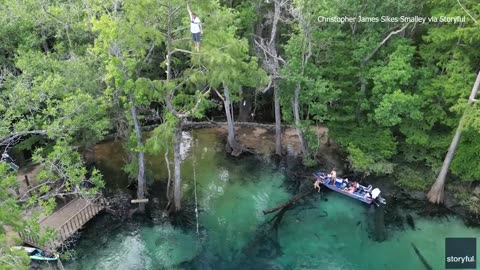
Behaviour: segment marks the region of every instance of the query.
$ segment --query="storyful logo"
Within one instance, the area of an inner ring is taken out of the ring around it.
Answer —
[[[445,269],[476,269],[476,261],[477,257],[476,246],[476,238],[446,238],[445,243]]]

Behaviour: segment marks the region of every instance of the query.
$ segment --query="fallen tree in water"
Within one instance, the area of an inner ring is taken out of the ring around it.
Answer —
[[[412,243],[411,244],[412,246],[417,256],[418,256],[425,268],[425,269],[430,270],[434,269],[430,266],[430,265],[426,260],[425,258],[420,252],[416,246]]]
[[[312,193],[313,193],[314,189],[312,188],[296,195],[294,197],[287,201],[275,207],[270,209],[264,210],[263,211],[264,214],[269,214],[275,212],[279,210],[282,210],[289,206],[294,204],[301,199]]]

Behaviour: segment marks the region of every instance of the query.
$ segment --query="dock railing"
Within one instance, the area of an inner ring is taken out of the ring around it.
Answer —
[[[47,244],[43,245],[40,242],[40,237],[37,235],[33,235],[28,232],[23,232],[19,233],[20,238],[26,243],[37,248],[49,250],[53,250],[59,247],[68,239],[84,226],[87,222],[97,215],[98,213],[104,209],[107,204],[107,200],[105,198],[101,197],[93,201],[88,201],[86,205],[81,209],[72,214],[72,216],[62,224],[55,229],[57,235],[52,239],[49,240]],[[65,208],[64,206],[58,210]]]

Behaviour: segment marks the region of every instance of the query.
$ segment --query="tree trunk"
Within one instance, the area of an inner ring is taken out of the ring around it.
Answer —
[[[175,134],[174,157],[174,209],[177,213],[181,208],[181,172],[180,174],[181,157],[180,148],[182,137],[181,119],[180,121],[176,126]]]
[[[49,51],[48,42],[48,38],[46,32],[46,30],[44,29],[41,30],[42,39],[42,43],[45,54],[49,55],[47,54],[51,53]]]
[[[303,152],[304,158],[309,158],[310,154],[307,141],[306,140],[303,132],[301,129],[300,124],[299,103],[299,96],[301,88],[300,84],[297,84],[296,89],[295,87],[294,97],[292,101],[293,110],[294,114],[294,118],[296,131],[302,146],[302,150]]]
[[[230,95],[228,87],[225,83],[223,85],[225,98],[224,101],[225,112],[227,117],[228,135],[228,142],[232,150],[231,154],[234,156],[239,156],[242,152],[241,146],[238,143],[235,138],[234,121],[232,115],[232,113],[230,107]]]
[[[138,162],[137,195],[137,199],[145,199],[146,184],[145,179],[145,164],[144,157],[143,144],[140,125],[138,119],[133,94],[130,94],[129,97],[131,105],[131,109],[130,110],[131,114],[134,124],[135,133],[137,138],[137,145],[139,149],[138,158]],[[139,212],[144,214],[145,208],[145,204],[140,202],[139,207]]]
[[[276,140],[276,154],[280,156],[282,155],[281,133],[282,132],[281,127],[281,123],[280,94],[280,90],[277,83],[275,81],[274,86],[274,98],[275,116],[275,120]]]
[[[444,203],[444,187],[446,180],[446,176],[448,172],[449,166],[454,156],[455,151],[458,144],[460,140],[464,124],[465,112],[464,112],[461,119],[456,131],[455,135],[451,143],[440,172],[434,184],[431,188],[427,195],[430,202],[437,204]],[[478,92],[479,87],[480,83],[480,72],[479,72],[468,101],[468,107],[472,105],[475,101],[475,98]]]
[[[172,196],[170,191],[171,189],[171,175],[170,164],[168,154],[169,154],[168,147],[167,150],[165,152],[164,159],[165,159],[168,175],[167,187],[166,191],[166,195],[168,202],[169,205],[172,199]]]

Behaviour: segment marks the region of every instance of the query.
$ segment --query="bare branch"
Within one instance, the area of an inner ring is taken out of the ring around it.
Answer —
[[[373,50],[371,54],[365,57],[362,61],[364,62],[368,62],[377,52],[392,36],[401,33],[404,29],[405,31],[406,27],[411,23],[407,23],[400,29],[396,31],[391,32],[377,47]]]
[[[52,181],[47,181],[45,182],[44,182],[35,186],[36,187],[33,187],[28,190],[22,195],[20,196],[19,201],[27,201],[23,199],[33,191],[38,189],[43,186],[49,184],[53,184],[56,182]]]
[[[25,131],[14,133],[5,137],[1,138],[0,139],[0,145],[4,145],[11,144],[11,142],[15,140],[24,136],[36,134],[34,135],[44,135],[48,132],[45,130],[33,130],[31,131]]]
[[[200,98],[199,98],[196,103],[194,107],[190,110],[184,113],[179,114],[180,117],[184,118],[188,117],[194,113],[198,108],[201,103],[202,99]],[[210,87],[206,92],[202,94],[202,96],[206,96],[210,93],[211,89]]]
[[[171,16],[173,16],[182,8],[184,7],[181,6],[176,7],[171,13]]]
[[[272,76],[269,76],[269,82],[267,86],[262,90],[261,91],[262,93],[266,93],[271,87],[273,82],[273,80]]]
[[[215,92],[222,101],[225,102],[225,100],[222,95],[217,91],[219,90],[214,89]]]
[[[172,54],[176,52],[181,52],[191,54],[197,54],[199,53],[195,53],[191,51],[180,49],[177,48],[175,49],[170,53]]]
[[[473,17],[468,11],[460,2],[460,0],[457,0],[458,3],[461,7],[474,22],[477,23],[477,22]]]
[[[284,64],[285,64],[285,60],[283,58],[279,57],[278,57],[274,55],[266,48],[259,43],[257,42],[259,41],[255,40],[254,41],[257,45],[259,47],[266,53],[272,57],[273,58],[277,60],[278,60]]]
[[[3,82],[5,79],[9,74],[9,73],[8,69],[4,66],[3,66],[0,71],[0,89],[2,86]]]
[[[142,62],[145,63],[151,55],[152,52],[155,46],[155,44],[156,43],[152,42],[152,45],[149,50],[146,56]]]

